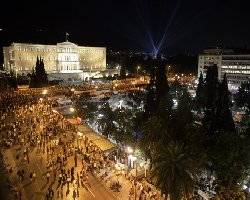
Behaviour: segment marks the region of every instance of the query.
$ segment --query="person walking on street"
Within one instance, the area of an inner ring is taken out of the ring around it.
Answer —
[[[47,185],[49,183],[50,175],[50,173],[48,171],[46,175],[47,181]]]
[[[36,174],[37,173],[33,172],[33,179],[35,182],[36,178]]]
[[[30,182],[32,182],[33,178],[33,173],[30,173]]]

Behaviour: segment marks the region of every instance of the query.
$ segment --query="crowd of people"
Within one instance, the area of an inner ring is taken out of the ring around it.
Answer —
[[[75,136],[73,130],[65,130],[70,126],[66,126],[63,116],[53,110],[50,103],[46,99],[36,95],[26,95],[15,93],[13,94],[1,97],[0,103],[8,102],[6,105],[1,106],[1,145],[3,148],[2,154],[9,150],[13,150],[14,162],[10,159],[5,161],[5,164],[13,180],[17,177],[17,181],[12,181],[12,183],[17,189],[17,186],[22,186],[17,191],[16,199],[21,199],[23,195],[21,194],[27,181],[32,184],[37,181],[41,183],[45,183],[46,190],[45,195],[46,199],[53,199],[55,194],[63,199],[64,193],[67,197],[72,189],[71,193],[74,199],[79,195],[79,191],[80,183],[84,184],[87,179],[86,165],[82,161],[82,169],[79,175],[76,169],[77,160],[74,143],[74,138]],[[40,158],[39,164],[47,166],[45,173],[39,173],[38,169],[35,169],[31,166]],[[68,131],[72,134],[65,134],[65,131]],[[75,162],[71,162],[72,158],[74,158]]]
[[[29,198],[32,194],[25,188],[27,184],[32,185],[31,188],[43,191],[44,198],[48,200],[53,199],[63,199],[71,195],[73,199],[77,199],[81,194],[80,190],[83,188],[88,191],[90,187],[89,178],[89,174],[99,174],[104,171],[101,177],[105,180],[109,170],[114,168],[115,164],[115,160],[104,153],[86,137],[82,137],[79,144],[74,126],[69,125],[63,116],[52,108],[52,102],[46,98],[41,98],[41,93],[18,93],[14,92],[4,94],[0,96],[1,126],[0,124],[2,154],[4,155],[6,168],[8,169],[11,184],[14,186],[16,194],[15,199]],[[128,195],[128,199],[148,200],[149,199],[163,199],[159,192],[141,181],[136,180],[134,177],[125,176],[130,180],[130,191]],[[113,181],[111,185],[115,192],[119,192],[124,185],[118,181]],[[5,154],[7,151],[12,153],[14,160],[9,159]],[[33,163],[38,163],[39,166],[44,166],[43,172]]]
[[[36,92],[28,95],[27,93],[23,94],[14,92],[14,93],[1,96],[0,102],[1,106],[1,123],[0,127],[1,133],[1,144],[3,156],[7,150],[13,152],[14,162],[5,156],[5,165],[11,178],[11,183],[16,189],[16,199],[22,199],[25,195],[29,195],[24,189],[26,183],[32,184],[38,182],[45,186],[44,195],[46,199],[50,199],[59,198],[64,199],[65,196],[72,195],[72,199],[76,199],[80,194],[79,189],[83,186],[87,191],[90,186],[88,182],[88,173],[103,167],[108,163],[108,157],[103,155],[101,151],[90,141],[85,137],[82,141],[81,145],[77,145],[76,140],[77,135],[73,127],[66,123],[65,118],[52,108],[52,102],[42,97]],[[47,167],[44,173],[40,173],[39,169],[35,169],[31,166],[36,162]]]

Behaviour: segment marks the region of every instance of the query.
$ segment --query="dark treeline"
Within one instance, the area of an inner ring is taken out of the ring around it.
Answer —
[[[208,69],[205,81],[202,74],[200,75],[196,98],[192,100],[185,87],[181,87],[177,109],[173,105],[173,94],[171,90],[172,85],[169,87],[166,79],[159,74],[164,74],[165,69],[157,66],[155,73],[151,73],[151,82],[147,91],[147,99],[145,105],[144,123],[142,127],[144,136],[141,142],[141,147],[144,151],[146,157],[150,158],[152,166],[152,175],[156,179],[156,183],[163,191],[169,195],[171,200],[188,199],[192,199],[195,195],[195,190],[207,187],[216,192],[215,199],[246,199],[246,196],[242,189],[242,184],[246,181],[249,174],[250,164],[250,139],[248,131],[241,133],[236,132],[231,110],[232,105],[231,100],[231,96],[228,90],[226,74],[221,82],[218,80],[217,67],[215,66]],[[195,122],[196,117],[194,113],[202,113],[201,124]],[[208,186],[207,182],[211,182]]]
[[[109,66],[115,66],[120,65],[122,71],[126,71],[128,73],[132,73],[141,72],[150,73],[151,71],[151,67],[155,61],[153,60],[151,56],[144,54],[131,54],[125,53],[115,54],[107,53],[107,58]],[[171,72],[176,73],[191,73],[196,74],[197,72],[197,57],[193,56],[185,55],[175,55],[177,56],[167,57],[161,57],[159,56],[156,60],[160,61],[158,60],[164,61],[165,65],[169,65],[172,66],[171,71]],[[140,69],[138,70],[137,66],[140,66]]]

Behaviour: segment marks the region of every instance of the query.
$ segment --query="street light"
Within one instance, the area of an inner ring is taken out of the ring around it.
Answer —
[[[171,66],[169,65],[167,69],[167,75],[168,77],[169,73]]]
[[[131,166],[130,166],[131,168],[133,163],[133,167],[135,170],[135,180],[137,180],[137,157],[136,157],[131,154],[129,155],[128,156],[128,164],[129,162]],[[134,184],[134,188],[135,200],[136,200],[137,197],[136,184]],[[131,147],[127,147],[127,152],[133,153],[133,149]]]
[[[138,72],[139,71],[141,67],[138,65],[137,68],[137,74]]]
[[[128,154],[132,154],[133,153],[133,149],[129,146],[128,145],[127,150]]]
[[[76,110],[72,107],[69,108],[71,109],[69,109],[71,113],[72,113]]]
[[[42,92],[43,95],[46,95],[48,92],[47,88],[46,90],[45,88]]]
[[[78,136],[81,137],[83,136],[83,133],[81,132],[77,132]]]
[[[133,168],[135,168],[135,181],[137,178],[137,157],[136,157],[132,155],[134,151],[132,147],[128,146],[126,149],[126,150],[128,154],[128,166],[129,168],[129,163],[131,168],[133,163]],[[135,200],[136,200],[137,196],[136,191],[136,185],[134,184]]]

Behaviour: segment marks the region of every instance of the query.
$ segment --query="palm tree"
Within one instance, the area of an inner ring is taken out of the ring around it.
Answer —
[[[156,181],[156,185],[158,185],[165,194],[169,195],[170,200],[174,200],[189,199],[192,195],[197,182],[198,176],[200,173],[203,166],[203,161],[204,156],[198,152],[194,152],[192,146],[172,141],[167,144],[161,144],[158,149],[159,153],[154,156],[152,162],[153,163],[152,168],[152,174],[154,178],[155,176]]]
[[[145,154],[148,158],[152,159],[152,155],[154,155],[154,151],[157,151],[157,146],[162,139],[166,140],[170,140],[169,139],[170,134],[169,127],[171,123],[173,114],[172,107],[172,100],[171,95],[167,94],[164,99],[160,101],[159,108],[156,113],[149,118],[146,122],[142,122],[144,123],[142,128],[143,130],[143,137],[140,143],[140,145]]]
[[[161,121],[157,116],[153,116],[146,122],[143,128],[143,134],[144,134],[142,139],[140,142],[140,146],[144,153],[147,158],[152,159],[152,156],[155,155],[157,148],[157,146],[163,135],[169,135],[166,133],[167,129],[164,129],[163,125]]]
[[[142,148],[147,156],[152,160],[152,174],[156,181],[156,185],[169,196],[171,200],[175,200],[190,199],[193,195],[194,190],[200,174],[204,168],[205,158],[205,152],[201,150],[203,149],[202,142],[203,134],[199,132],[199,128],[195,125],[193,116],[191,110],[191,100],[187,91],[183,89],[180,97],[179,98],[179,104],[177,109],[173,110],[171,94],[167,94],[166,97],[160,103],[158,111],[147,121],[144,127],[144,136],[142,140]]]

